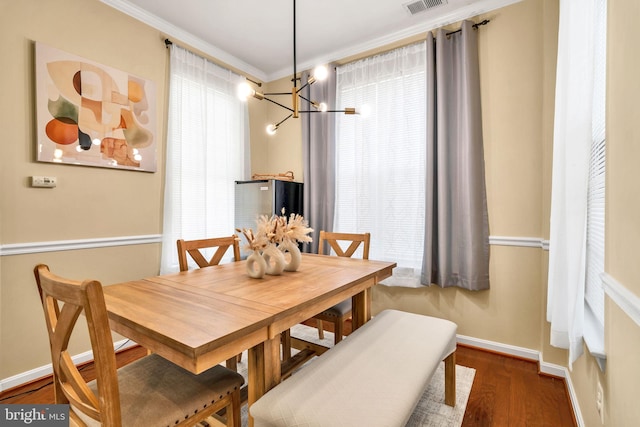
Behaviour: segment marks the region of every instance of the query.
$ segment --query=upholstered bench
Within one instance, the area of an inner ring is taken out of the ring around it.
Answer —
[[[249,409],[256,427],[291,426],[347,426],[388,427],[405,425],[441,361],[445,359],[445,404],[455,406],[455,354],[457,325],[447,320],[393,310],[385,310],[322,355],[318,357],[261,397]]]

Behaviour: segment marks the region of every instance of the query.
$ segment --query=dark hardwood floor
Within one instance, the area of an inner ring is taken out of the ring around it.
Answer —
[[[458,345],[456,353],[456,364],[477,369],[466,409],[462,427],[507,426],[572,427],[577,425],[573,413],[564,379],[538,373],[538,362],[524,360],[471,347]]]
[[[456,364],[477,369],[468,402],[462,427],[482,427],[486,426],[503,427],[519,427],[523,426],[542,427],[571,427],[576,426],[564,379],[538,374],[538,363],[486,351],[468,346],[459,345],[456,354]],[[0,404],[54,403],[50,377],[0,393]],[[146,349],[139,347],[134,347],[117,353],[117,360],[119,367],[145,355]],[[87,363],[82,370],[83,376],[89,381],[95,376],[91,363]]]

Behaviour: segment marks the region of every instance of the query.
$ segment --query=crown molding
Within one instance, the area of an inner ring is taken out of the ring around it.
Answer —
[[[418,24],[390,34],[361,43],[297,64],[299,70],[310,69],[320,63],[328,63],[333,62],[406,39],[431,30],[483,14],[521,1],[523,0],[480,0],[468,5],[430,19],[425,20]],[[288,66],[276,72],[268,74],[261,70],[254,67],[230,53],[206,42],[193,34],[166,21],[125,0],[100,0],[101,2],[162,32],[164,36],[178,40],[240,71],[267,82],[276,80],[290,75],[292,70]]]
[[[430,19],[427,19],[416,25],[407,27],[399,31],[347,47],[338,51],[297,64],[299,70],[311,69],[318,64],[331,63],[337,61],[404,40],[429,31],[451,24],[455,23],[504,7],[523,1],[521,0],[485,0],[483,1],[476,1],[472,4],[457,9]],[[291,68],[284,68],[279,71],[269,74],[266,81],[273,81],[291,75]]]
[[[150,26],[158,30],[163,34],[163,38],[173,38],[216,59],[230,66],[259,79],[265,81],[267,77],[263,71],[256,68],[238,58],[232,54],[206,42],[187,31],[168,22],[125,0],[99,0],[103,3]]]

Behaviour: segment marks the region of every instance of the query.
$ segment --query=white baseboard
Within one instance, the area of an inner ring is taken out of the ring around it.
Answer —
[[[457,334],[457,341],[458,343],[467,345],[524,359],[538,362],[540,373],[559,377],[564,379],[567,385],[569,396],[576,421],[578,427],[584,427],[584,421],[581,415],[581,411],[568,369],[559,365],[544,362],[539,351],[529,349],[510,345],[481,339]]]
[[[52,374],[52,365],[48,364],[14,376],[0,380],[0,392],[34,381]],[[91,350],[72,357],[75,365],[91,361],[93,360],[93,354]],[[123,350],[137,344],[130,340],[126,339],[114,343],[114,348],[118,350]]]

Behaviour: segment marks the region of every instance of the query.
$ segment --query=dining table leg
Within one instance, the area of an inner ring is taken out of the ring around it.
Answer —
[[[248,405],[249,407],[268,391],[281,381],[280,341],[280,335],[276,333],[276,336],[261,343],[253,347],[248,350]],[[249,427],[253,427],[253,419],[249,413],[248,421]]]
[[[371,319],[371,288],[368,288],[357,294],[352,297],[352,326],[353,330],[358,328]]]

